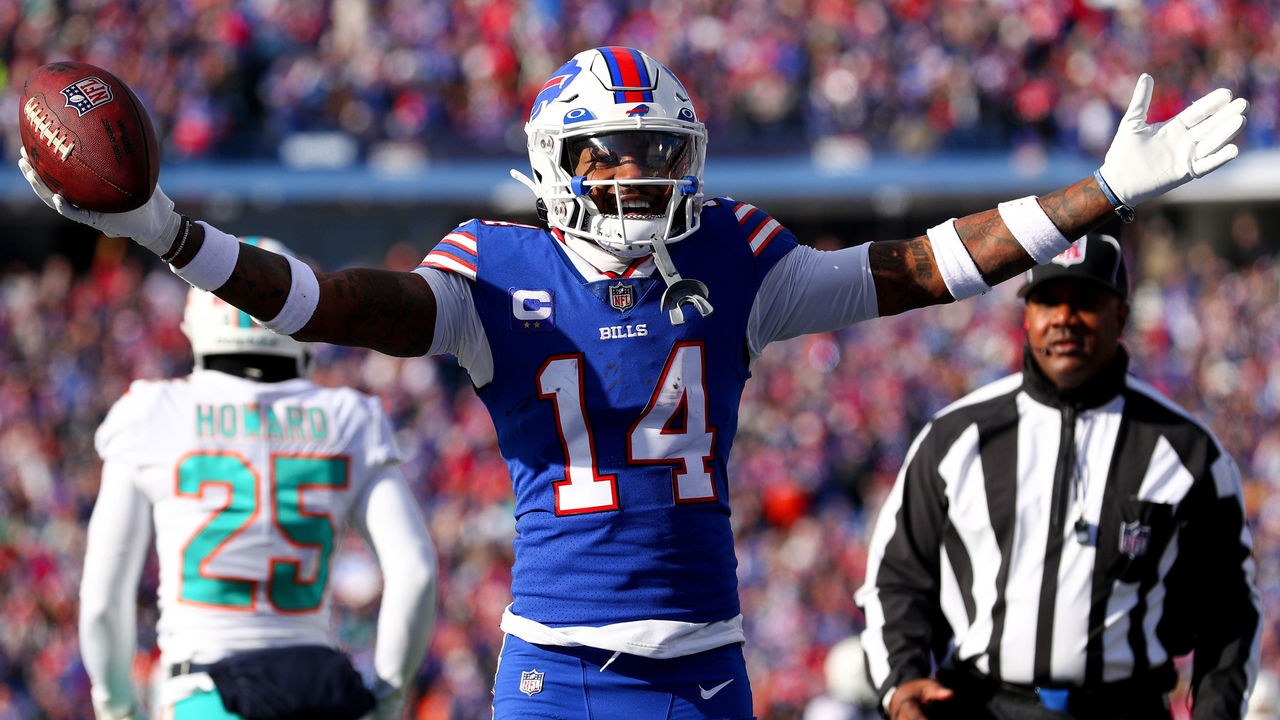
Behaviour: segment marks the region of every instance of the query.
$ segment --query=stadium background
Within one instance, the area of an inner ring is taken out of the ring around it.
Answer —
[[[1280,9],[1269,0],[712,0],[629,2],[573,0],[0,0],[0,151],[11,172],[0,173],[0,718],[89,718],[87,683],[76,645],[76,598],[85,525],[98,484],[91,432],[131,379],[181,374],[191,366],[178,324],[185,286],[143,250],[63,221],[38,203],[16,170],[18,99],[26,73],[47,61],[76,58],[104,66],[131,83],[153,112],[166,158],[160,181],[182,210],[233,232],[276,236],[326,270],[357,263],[408,269],[451,227],[473,216],[532,221],[531,198],[505,171],[524,167],[522,123],[529,99],[560,62],[579,49],[607,43],[640,46],[681,74],[710,129],[707,189],[765,207],[806,241],[825,248],[917,234],[932,223],[1073,182],[1097,167],[1139,71],[1157,78],[1153,121],[1220,85],[1252,100],[1239,161],[1140,210],[1138,223],[1117,227],[1133,267],[1134,312],[1128,337],[1136,371],[1211,425],[1244,470],[1265,608],[1264,665],[1270,675],[1280,669],[1276,621],[1280,605],[1280,281],[1276,260],[1280,199]],[[850,595],[862,580],[868,524],[915,431],[940,406],[1015,366],[1022,338],[1014,282],[979,299],[771,346],[747,389],[732,478],[749,662],[761,719],[799,718],[823,688],[826,649],[861,626]],[[391,411],[442,562],[441,620],[410,699],[413,718],[486,718],[501,610],[508,601],[512,500],[490,422],[463,375],[449,359],[400,359],[324,346],[317,378],[380,393]],[[356,540],[339,559],[335,627],[366,671],[376,612],[377,568]],[[139,685],[154,665],[154,561],[140,589]]]

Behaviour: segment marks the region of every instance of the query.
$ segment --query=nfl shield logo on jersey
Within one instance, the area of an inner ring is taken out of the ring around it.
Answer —
[[[621,312],[625,312],[633,307],[635,303],[636,293],[634,286],[620,282],[609,287],[609,297],[611,307]]]
[[[529,696],[540,693],[543,688],[543,681],[545,674],[534,670],[522,671],[519,690]]]
[[[1151,528],[1135,521],[1123,523],[1120,541],[1120,551],[1131,559],[1145,554],[1151,534]]]

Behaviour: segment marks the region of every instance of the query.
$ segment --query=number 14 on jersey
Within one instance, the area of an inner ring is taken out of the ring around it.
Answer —
[[[627,463],[639,465],[672,465],[673,502],[678,503],[714,501],[717,497],[711,465],[713,459],[716,429],[708,424],[708,401],[705,380],[704,344],[697,340],[674,345],[646,407],[627,432]],[[617,475],[600,473],[596,451],[595,430],[589,418],[585,400],[584,355],[579,353],[549,357],[537,373],[540,397],[554,403],[557,429],[565,457],[565,480],[554,484],[557,516],[618,509]]]

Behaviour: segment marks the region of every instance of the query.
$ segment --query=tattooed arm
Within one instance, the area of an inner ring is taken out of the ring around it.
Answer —
[[[346,269],[331,273],[316,273],[319,284],[319,302],[310,320],[293,337],[300,340],[370,348],[390,355],[407,357],[425,355],[434,337],[436,305],[430,286],[423,278],[413,273],[373,269]],[[290,266],[283,256],[242,243],[234,273],[214,294],[257,318],[273,318],[279,313],[289,293],[291,278]],[[204,227],[193,223],[190,237],[173,261],[174,266],[182,268],[196,255],[204,240]]]
[[[919,307],[950,302],[952,298],[940,274],[929,238],[922,236],[915,239],[872,243],[869,248],[870,267],[875,283],[880,317],[894,315]],[[956,220],[956,230],[986,282],[993,286],[1015,276],[1033,266],[1035,262],[1008,230],[996,209],[991,209]],[[1055,226],[1069,239],[1073,240],[1086,234],[1114,216],[1113,206],[1100,189],[1095,179],[1091,177],[1065,188],[1040,197],[1039,203]]]

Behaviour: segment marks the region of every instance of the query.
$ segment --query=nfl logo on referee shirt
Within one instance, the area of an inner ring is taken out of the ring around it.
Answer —
[[[521,692],[529,696],[540,693],[543,689],[543,681],[545,674],[534,670],[529,671],[522,671],[519,689]]]
[[[625,284],[620,281],[616,284],[609,287],[609,294],[610,306],[619,311],[624,312],[632,308],[635,303],[636,292],[634,286]]]
[[[1145,554],[1152,529],[1135,521],[1123,523],[1121,528],[1120,551],[1131,559]]]

